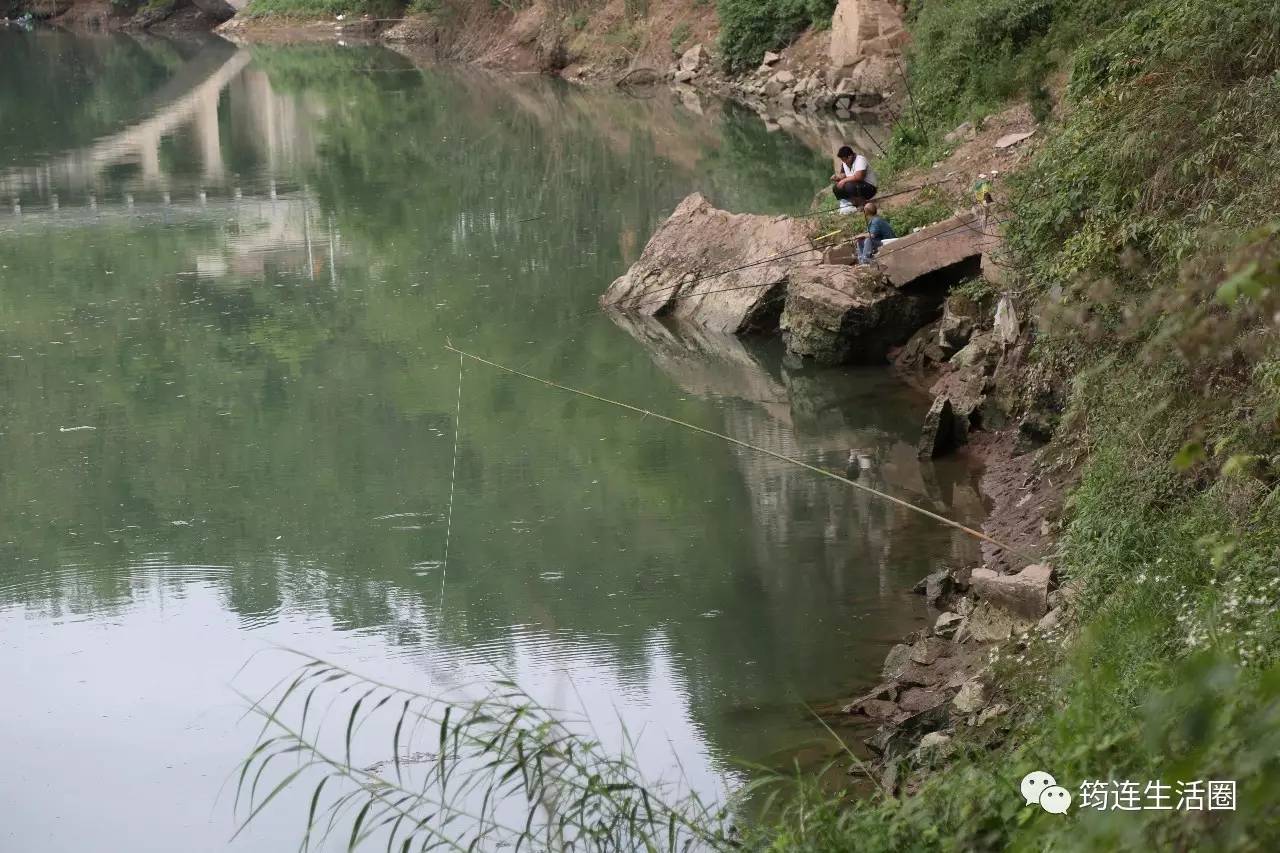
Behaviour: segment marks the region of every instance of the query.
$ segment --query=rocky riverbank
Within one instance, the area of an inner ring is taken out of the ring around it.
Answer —
[[[218,29],[225,36],[249,41],[376,40],[416,57],[470,63],[510,71],[554,74],[576,82],[635,86],[668,82],[738,100],[767,115],[798,113],[880,124],[885,115],[894,114],[905,90],[901,51],[909,40],[900,5],[889,0],[839,0],[829,28],[810,29],[778,51],[767,51],[754,71],[734,67],[717,49],[721,27],[714,5],[693,0],[654,0],[640,15],[624,0],[611,0],[586,12],[544,0],[511,6],[442,1],[432,14],[407,11],[401,16],[380,17],[368,14],[256,13],[250,5]]]
[[[1032,333],[1014,293],[998,290],[1001,243],[996,212],[983,206],[962,211],[884,247],[880,260],[871,266],[852,266],[850,244],[814,236],[815,224],[803,219],[735,214],[719,210],[697,193],[684,200],[651,239],[635,265],[608,288],[599,301],[611,311],[669,319],[736,336],[780,335],[790,358],[827,365],[890,364],[905,381],[928,389],[935,401],[921,424],[919,455],[932,458],[964,448],[984,465],[982,486],[991,511],[985,523],[982,564],[941,568],[918,584],[932,625],[896,645],[885,660],[881,684],[840,706],[843,714],[877,728],[867,742],[879,760],[878,783],[888,791],[913,784],[958,727],[990,730],[994,738],[1011,703],[992,674],[991,661],[1006,646],[1016,652],[1031,632],[1053,633],[1070,615],[1074,589],[1061,581],[1046,557],[1055,528],[1062,487],[1070,472],[1051,469],[1041,450],[1052,435],[1057,403],[1053,383],[1027,372]]]

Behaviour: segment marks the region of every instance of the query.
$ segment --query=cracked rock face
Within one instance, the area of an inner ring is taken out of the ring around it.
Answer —
[[[832,18],[830,54],[831,64],[837,68],[853,66],[868,58],[882,56],[896,57],[900,55],[902,46],[909,40],[900,9],[888,0],[840,0]]]
[[[697,192],[683,200],[666,222],[653,235],[636,264],[608,288],[600,301],[603,306],[690,321],[714,331],[739,335],[776,330],[789,277],[800,264],[815,262],[818,257],[801,222],[785,217],[733,214],[716,208]]]

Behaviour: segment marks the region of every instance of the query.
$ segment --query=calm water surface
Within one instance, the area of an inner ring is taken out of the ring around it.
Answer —
[[[260,692],[294,666],[271,645],[290,646],[393,681],[452,696],[506,673],[540,699],[641,734],[641,763],[660,776],[680,762],[694,787],[710,793],[742,780],[735,759],[781,764],[822,736],[803,708],[873,680],[887,646],[925,617],[906,589],[926,571],[971,553],[950,531],[778,461],[471,364],[463,369],[455,499],[447,573],[443,568],[460,367],[444,343],[836,468],[858,449],[865,481],[973,521],[982,509],[966,470],[917,462],[912,447],[926,402],[879,371],[814,371],[785,366],[775,349],[593,313],[597,295],[633,261],[662,217],[694,189],[735,210],[803,210],[828,167],[824,154],[738,110],[665,93],[651,99],[453,70],[420,70],[388,50],[332,47],[239,49],[222,42],[0,32],[0,514],[0,851],[277,851],[297,844],[302,810],[273,810],[227,848],[235,824],[223,783],[256,734],[235,691]]]

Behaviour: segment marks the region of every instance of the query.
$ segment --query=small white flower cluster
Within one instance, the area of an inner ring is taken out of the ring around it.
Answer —
[[[1215,577],[1209,582],[1218,589],[1216,606],[1207,609],[1191,598],[1188,591],[1184,589],[1177,596],[1178,611],[1176,617],[1180,629],[1185,632],[1185,643],[1189,650],[1204,648],[1215,638],[1233,637],[1235,641],[1231,650],[1245,666],[1260,662],[1265,654],[1264,637],[1259,636],[1258,626],[1280,606],[1280,571],[1275,577],[1259,583],[1255,576],[1233,575],[1219,586]]]

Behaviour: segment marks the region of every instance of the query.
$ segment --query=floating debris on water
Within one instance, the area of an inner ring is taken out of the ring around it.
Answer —
[[[97,429],[93,426],[83,425],[82,426],[68,427],[59,427],[59,432],[66,433],[82,431],[92,431]]]

